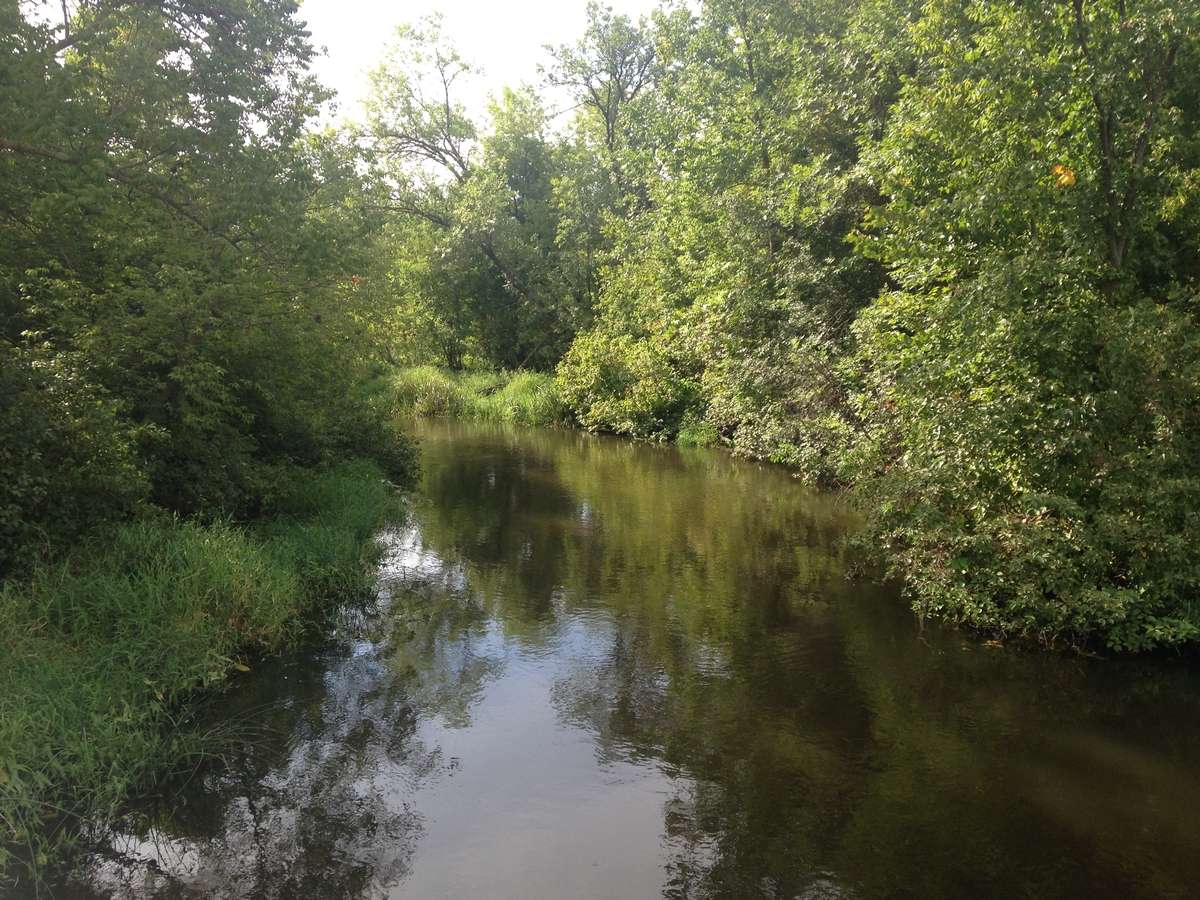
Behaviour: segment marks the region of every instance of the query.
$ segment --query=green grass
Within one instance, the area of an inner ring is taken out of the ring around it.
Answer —
[[[183,726],[190,702],[201,690],[219,687],[259,656],[291,648],[323,613],[372,589],[375,529],[399,510],[396,494],[373,463],[351,462],[298,484],[280,500],[279,517],[255,528],[167,520],[123,526],[103,542],[81,549],[64,562],[38,570],[28,582],[0,587],[0,793],[0,873],[37,877],[39,869],[62,855],[86,828],[101,826],[125,800],[189,758],[205,753],[204,737]]]
[[[568,413],[560,398],[552,375],[530,372],[502,372],[480,371],[454,372],[431,366],[418,366],[397,371],[389,381],[396,410],[427,417],[448,417],[529,425],[561,424],[568,419]]]
[[[720,444],[720,434],[712,423],[693,415],[685,415],[677,433],[675,441],[680,447],[712,447]]]

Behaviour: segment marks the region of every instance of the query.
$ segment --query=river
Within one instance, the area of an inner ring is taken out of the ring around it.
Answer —
[[[1114,662],[991,646],[961,633],[918,623],[894,590],[862,574],[844,540],[856,521],[841,499],[809,492],[781,469],[732,460],[725,453],[644,446],[572,432],[427,422],[421,425],[424,475],[406,523],[387,534],[379,603],[346,619],[322,649],[259,667],[213,704],[209,717],[228,737],[225,763],[206,765],[133,814],[72,895],[115,897],[394,898],[740,898],[1185,897],[1200,886],[1200,672],[1181,662]]]

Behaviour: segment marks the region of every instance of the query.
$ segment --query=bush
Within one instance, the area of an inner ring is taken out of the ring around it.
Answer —
[[[838,350],[819,339],[767,343],[754,352],[728,353],[704,372],[703,386],[708,403],[708,419],[717,431],[728,436],[729,445],[738,454],[792,466],[810,481],[828,484],[836,481],[837,460],[855,440],[855,426],[846,413],[846,390]]]
[[[860,322],[862,360],[870,365],[869,390],[858,398],[868,428],[846,474],[859,478],[875,532],[906,579],[917,610],[1002,634],[1083,643],[1094,637],[1113,650],[1134,651],[1189,642],[1200,637],[1200,567],[1195,556],[1200,537],[1200,339],[1190,318],[1141,300],[1122,308],[1084,287],[1062,290],[1028,278],[1015,266],[1001,265],[938,300],[897,293],[870,310]]]
[[[564,357],[557,370],[557,378],[562,398],[585,428],[612,432],[638,438],[673,439],[686,413],[699,407],[699,388],[695,382],[678,374],[665,352],[650,339],[639,339],[627,334],[611,334],[597,329],[578,338]]]
[[[329,464],[348,459],[368,459],[376,463],[395,486],[407,489],[415,485],[419,467],[418,450],[416,444],[395,416],[392,403],[381,396],[365,395],[350,407],[331,430],[330,448],[324,461]]]
[[[681,424],[675,442],[682,447],[709,447],[717,445],[720,441],[720,435],[715,425],[706,420],[687,415]]]
[[[133,435],[119,420],[117,406],[102,393],[88,385],[63,359],[41,361],[35,353],[19,351],[0,341],[0,472],[4,473],[0,481],[0,579],[14,569],[32,564],[45,551],[77,539],[95,525],[128,517],[148,495],[149,484],[136,456]]]

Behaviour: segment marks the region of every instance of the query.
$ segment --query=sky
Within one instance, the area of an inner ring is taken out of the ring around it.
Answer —
[[[533,0],[529,3],[499,0],[398,0],[302,0],[300,17],[307,21],[314,45],[327,53],[315,62],[314,70],[324,84],[338,91],[337,118],[359,118],[361,101],[369,88],[366,73],[378,64],[398,24],[413,22],[437,10],[443,17],[443,30],[466,60],[483,69],[484,78],[461,98],[472,114],[481,115],[486,109],[488,95],[507,85],[538,84],[537,65],[548,61],[543,46],[574,42],[584,33],[586,0]],[[607,5],[634,18],[650,12],[657,0],[608,0]]]

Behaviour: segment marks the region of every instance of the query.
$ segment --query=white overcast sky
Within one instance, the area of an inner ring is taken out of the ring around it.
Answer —
[[[572,42],[582,35],[585,25],[586,0],[535,0],[531,2],[505,2],[501,0],[415,0],[392,2],[385,0],[302,0],[300,17],[307,21],[314,45],[327,53],[314,63],[315,72],[326,85],[338,91],[338,118],[358,118],[360,103],[367,91],[367,72],[378,64],[398,24],[416,21],[434,11],[443,14],[443,29],[465,59],[484,70],[484,76],[471,95],[462,98],[473,113],[483,113],[489,93],[498,93],[502,86],[538,82],[537,64],[547,61],[543,46]],[[608,0],[607,5],[636,19],[656,6],[656,0]]]

